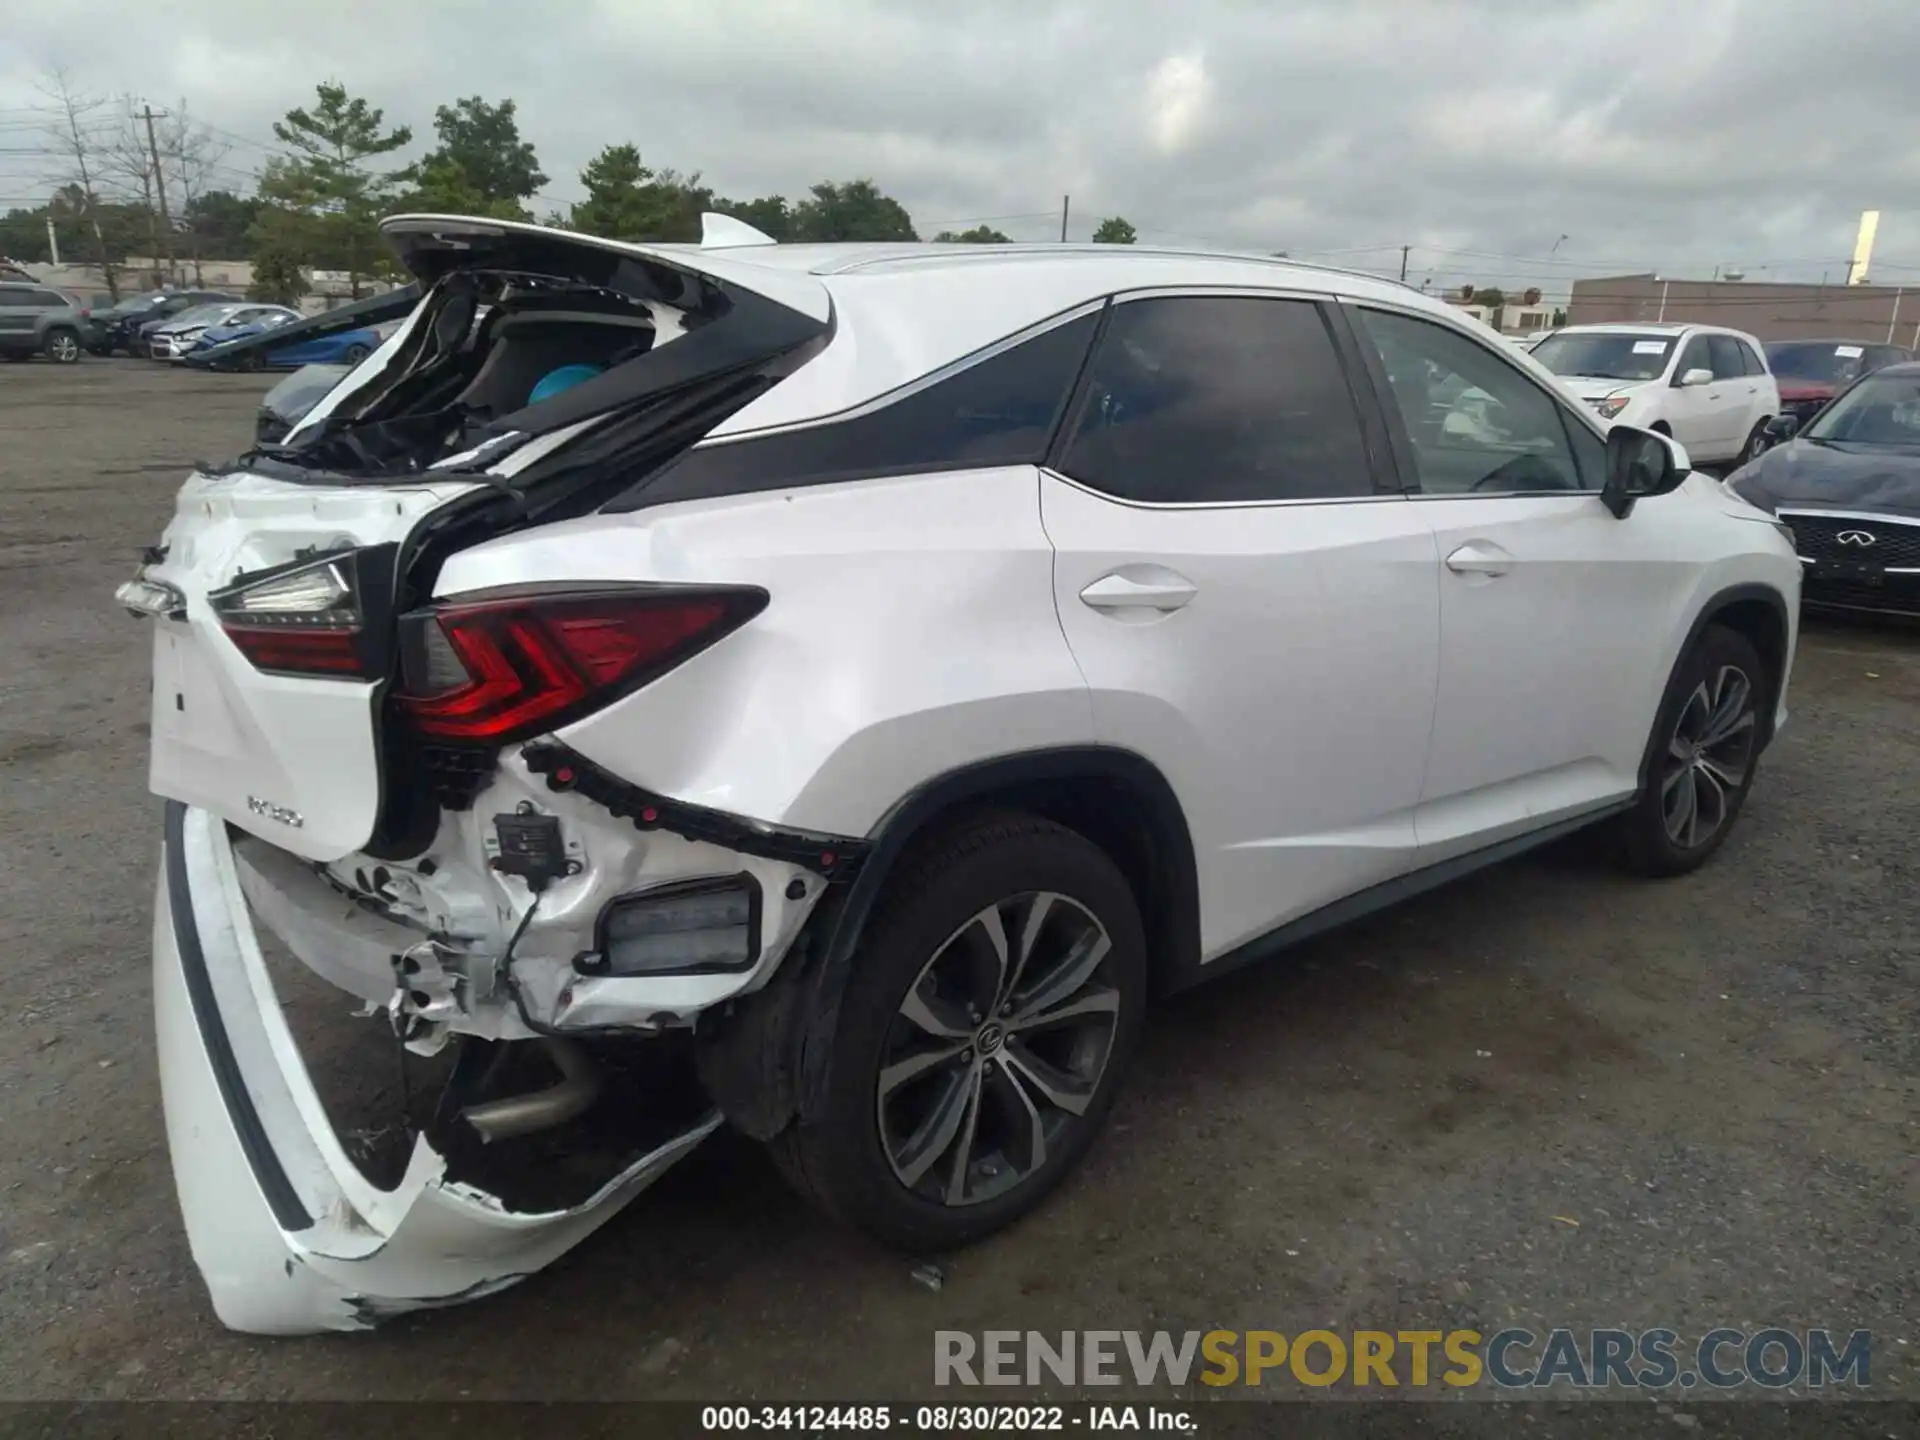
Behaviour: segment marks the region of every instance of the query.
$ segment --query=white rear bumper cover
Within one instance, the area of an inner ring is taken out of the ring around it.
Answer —
[[[587,1236],[721,1124],[717,1112],[640,1159],[578,1207],[538,1214],[514,1213],[488,1193],[446,1178],[444,1158],[420,1137],[402,1182],[390,1192],[374,1187],[342,1148],[298,1053],[255,939],[224,827],[213,816],[175,803],[167,805],[164,852],[155,905],[154,984],[158,1056],[170,1151],[190,1246],[222,1323],[246,1333],[292,1334],[368,1328],[387,1315],[451,1304],[494,1292],[544,1267]]]

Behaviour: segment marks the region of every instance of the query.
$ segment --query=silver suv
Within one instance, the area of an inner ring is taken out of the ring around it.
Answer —
[[[80,301],[58,290],[38,284],[0,283],[0,355],[9,360],[25,360],[38,353],[59,364],[75,364],[83,353],[89,313]]]

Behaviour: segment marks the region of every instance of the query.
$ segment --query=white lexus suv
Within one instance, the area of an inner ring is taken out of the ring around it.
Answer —
[[[425,293],[411,317],[283,440],[187,479],[170,525],[119,599],[154,627],[151,784],[167,803],[153,957],[159,1053],[174,1170],[194,1256],[228,1325],[265,1333],[348,1327],[504,1287],[572,1246],[723,1122],[769,1143],[796,1184],[849,1223],[916,1252],[961,1244],[1011,1222],[1073,1169],[1100,1127],[1161,995],[1576,828],[1606,820],[1639,870],[1684,873],[1724,842],[1784,711],[1801,567],[1773,520],[1701,477],[1667,439],[1598,421],[1536,361],[1405,286],[1276,260],[1103,246],[781,246],[725,221],[700,246],[635,246],[495,221],[413,216],[384,227]],[[282,1009],[265,955],[277,946],[360,1002],[410,1055],[454,1054],[437,1111],[392,1174],[370,1174],[343,1145]],[[553,1166],[531,1192],[494,1186],[504,1161],[589,1132],[631,1145],[572,1195]],[[636,1091],[632,1063],[677,1056],[698,1084]]]
[[[1744,332],[1698,324],[1601,324],[1558,329],[1533,346],[1530,352],[1604,419],[1668,435],[1681,443],[1693,460],[1738,466],[1767,448],[1766,426],[1781,411],[1778,387],[1758,340]]]

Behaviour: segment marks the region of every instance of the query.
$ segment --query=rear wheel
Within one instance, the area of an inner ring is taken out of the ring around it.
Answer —
[[[1772,680],[1752,643],[1735,631],[1713,625],[1705,630],[1670,682],[1655,728],[1647,783],[1633,809],[1620,818],[1620,832],[1628,864],[1645,875],[1668,876],[1686,873],[1702,865],[1726,839],[1751,787],[1759,757],[1762,705],[1770,703]]]
[[[1768,421],[1763,418],[1754,428],[1733,463],[1736,467],[1748,463],[1768,448],[1767,427]]]
[[[991,813],[949,833],[894,882],[866,934],[836,1022],[822,1115],[791,1127],[775,1141],[776,1155],[797,1187],[833,1214],[886,1242],[917,1251],[958,1246],[997,1230],[1031,1209],[1078,1163],[1104,1121],[1139,1040],[1146,993],[1146,947],[1137,905],[1126,881],[1107,854],[1075,832],[1034,817]]]
[[[342,361],[350,366],[357,365],[365,359],[371,351],[364,345],[356,344],[347,347],[342,354]]]
[[[78,362],[84,350],[78,334],[70,328],[56,327],[48,331],[43,341],[42,350],[48,359],[58,364],[72,364]]]

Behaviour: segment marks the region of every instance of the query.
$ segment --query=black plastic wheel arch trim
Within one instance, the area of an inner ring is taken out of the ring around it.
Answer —
[[[1772,744],[1785,665],[1793,658],[1784,651],[1794,636],[1787,605],[1779,590],[1758,582],[1734,585],[1715,593],[1701,606],[1678,650],[1656,702],[1656,712],[1649,726],[1649,738],[1637,773],[1641,792],[1652,783],[1655,764],[1665,742],[1657,733],[1659,715],[1675,674],[1688,660],[1705,630],[1714,623],[1723,623],[1726,612],[1742,602],[1760,602],[1770,610],[1779,626],[1783,672],[1769,676],[1770,688],[1758,719],[1760,728],[1757,756]]]
[[[174,939],[189,1001],[208,1061],[243,1153],[278,1226],[286,1233],[311,1229],[315,1223],[291,1182],[268,1137],[248,1091],[220,1014],[197,928],[184,846],[185,804],[170,800],[165,807],[164,828],[165,877]]]
[[[1054,781],[1117,782],[1146,808],[1158,851],[1160,892],[1141,906],[1153,955],[1156,985],[1175,990],[1201,968],[1197,869],[1189,828],[1175,791],[1151,761],[1131,750],[1094,745],[1056,747],[1013,754],[967,765],[933,778],[902,800],[874,829],[871,850],[853,884],[824,898],[819,923],[817,958],[801,981],[808,991],[799,1022],[793,1080],[795,1109],[804,1119],[816,1116],[823,1101],[840,996],[852,972],[854,955],[888,876],[914,839],[955,809],[1018,785]]]
[[[617,817],[630,820],[640,831],[664,830],[690,840],[714,844],[744,854],[794,864],[833,882],[848,881],[859,871],[871,847],[866,839],[758,825],[725,812],[672,799],[624,781],[559,742],[546,741],[525,745],[519,754],[530,771],[543,777],[550,791],[580,793]]]

